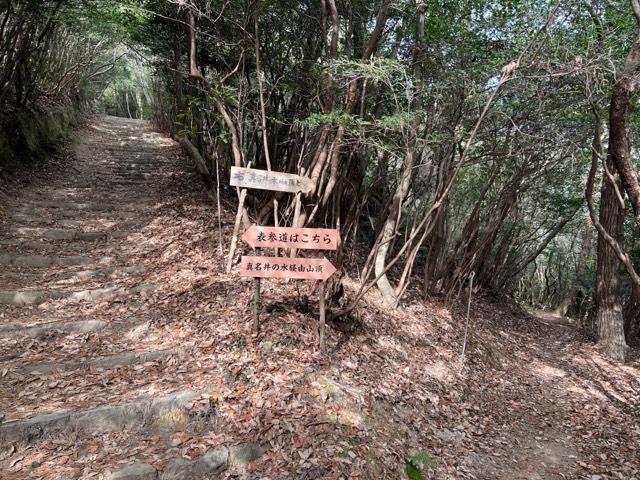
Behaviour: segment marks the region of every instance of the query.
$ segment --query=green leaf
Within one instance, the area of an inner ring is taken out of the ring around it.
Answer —
[[[427,452],[419,451],[414,454],[410,459],[411,462],[415,464],[420,464],[425,465],[431,467],[435,467],[435,461]]]
[[[426,480],[425,477],[420,468],[413,464],[410,460],[405,460],[405,472],[410,480]]]

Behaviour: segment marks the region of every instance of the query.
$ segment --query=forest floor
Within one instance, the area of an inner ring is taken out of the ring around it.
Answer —
[[[464,362],[460,361],[466,306],[410,298],[402,312],[384,308],[376,291],[368,294],[349,324],[328,327],[326,355],[316,352],[317,297],[310,282],[263,281],[262,329],[256,337],[251,332],[251,282],[222,270],[236,211],[232,200],[223,198],[221,239],[215,208],[178,146],[143,122],[97,116],[77,133],[73,152],[15,192],[0,221],[0,479],[117,478],[121,479],[236,478],[259,479],[391,479],[414,478],[463,479],[640,479],[640,360],[636,349],[625,366],[610,361],[578,330],[541,312],[527,313],[508,299],[482,295],[473,297],[469,344]],[[346,276],[347,295],[356,287],[355,278]]]

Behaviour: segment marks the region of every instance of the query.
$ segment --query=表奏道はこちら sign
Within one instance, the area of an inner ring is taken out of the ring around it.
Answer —
[[[318,250],[336,250],[338,245],[338,229],[308,228],[276,227],[260,226],[254,225],[242,234],[242,239],[252,247],[267,248],[288,248]]]

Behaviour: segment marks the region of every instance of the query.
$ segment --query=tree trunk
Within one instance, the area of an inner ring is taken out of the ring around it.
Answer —
[[[640,288],[634,284],[632,286],[632,294],[624,308],[623,312],[624,318],[624,329],[626,337],[630,343],[634,342],[640,338]]]
[[[180,34],[181,32],[181,24],[176,23],[175,27],[174,36],[174,80],[176,116],[177,115],[183,112],[185,108],[182,73],[181,72],[182,54]]]
[[[584,275],[586,268],[588,259],[591,254],[593,227],[592,222],[588,216],[583,236],[581,249],[576,268],[576,272],[575,279],[571,287],[555,310],[555,313],[565,317],[569,309],[576,301],[580,286],[584,280]]]
[[[377,279],[377,286],[381,293],[386,304],[394,307],[397,302],[396,291],[389,281],[385,272],[387,255],[400,223],[403,202],[409,191],[414,173],[415,153],[417,139],[418,119],[412,122],[409,128],[405,155],[399,181],[395,191],[387,217],[378,238],[377,244],[373,249],[377,248],[374,264],[374,272]],[[420,63],[424,48],[423,42],[424,36],[424,20],[426,13],[426,8],[425,4],[419,4],[417,9],[418,17],[416,31],[416,39],[413,51],[413,67],[415,75],[419,73]],[[419,102],[415,98],[413,106],[420,107]],[[382,5],[386,16],[386,8],[389,1]],[[377,23],[381,22],[379,17]]]
[[[636,37],[632,47],[625,60],[624,67],[613,87],[609,113],[609,140],[608,155],[611,160],[610,171],[614,165],[621,178],[621,183],[629,197],[634,213],[636,223],[640,227],[640,183],[630,155],[630,144],[626,128],[626,119],[631,98],[635,95],[640,87],[640,81],[637,76],[636,70],[640,64],[640,32]]]
[[[425,263],[423,285],[423,293],[425,296],[436,289],[437,282],[440,280],[447,247],[446,205],[442,209],[437,212],[432,236],[426,257]]]
[[[598,343],[609,356],[619,361],[625,361],[627,350],[627,346],[624,333],[624,321],[622,308],[620,268],[620,262],[617,255],[608,243],[599,234],[598,243],[596,298],[597,311],[596,320],[598,328],[599,339]],[[624,213],[617,198],[614,185],[605,177],[601,191],[601,196],[599,220],[603,228],[621,244],[623,239]],[[612,160],[608,159],[609,168],[613,168]]]
[[[378,248],[375,259],[374,270],[377,279],[377,285],[385,301],[389,305],[395,305],[396,301],[396,296],[394,288],[390,283],[386,274],[383,273],[385,269],[387,256],[389,249],[399,224],[401,211],[403,202],[409,190],[413,175],[413,171],[415,147],[415,127],[411,127],[413,131],[407,148],[401,172],[401,178],[395,191],[388,215],[378,239]]]
[[[640,226],[640,186],[630,158],[630,144],[627,133],[626,120],[630,99],[637,91],[639,86],[635,71],[640,63],[640,32],[636,37],[612,91],[609,113],[609,142],[605,169],[618,172],[613,181],[606,175],[601,192],[600,222],[605,231],[617,240],[618,245],[624,245],[624,209],[617,197],[616,189],[623,186],[630,199],[634,211],[636,223]],[[624,361],[628,349],[625,338],[623,313],[620,286],[619,258],[614,249],[599,234],[598,251],[598,263],[596,297],[597,311],[597,322],[599,333],[599,343],[611,358]],[[602,151],[598,130],[594,139],[595,151]],[[634,13],[639,23],[638,1],[633,0]],[[638,281],[632,274],[636,289]]]

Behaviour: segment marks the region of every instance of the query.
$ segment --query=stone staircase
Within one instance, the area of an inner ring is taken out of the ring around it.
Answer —
[[[181,351],[153,327],[154,311],[143,299],[158,288],[146,279],[151,275],[144,258],[144,227],[152,223],[163,196],[163,185],[182,160],[174,142],[152,131],[146,122],[102,116],[88,127],[76,143],[76,157],[67,175],[43,187],[28,188],[9,204],[0,232],[0,478],[44,478],[183,479],[213,478],[231,465],[250,463],[265,452],[260,445],[214,445],[200,457],[186,458],[180,452],[180,435],[209,435],[216,429],[215,423],[193,418],[188,406],[207,397],[207,391],[183,389],[176,379],[181,365]],[[120,315],[120,306],[139,307],[136,316]],[[161,389],[151,385],[149,378],[160,378]]]

